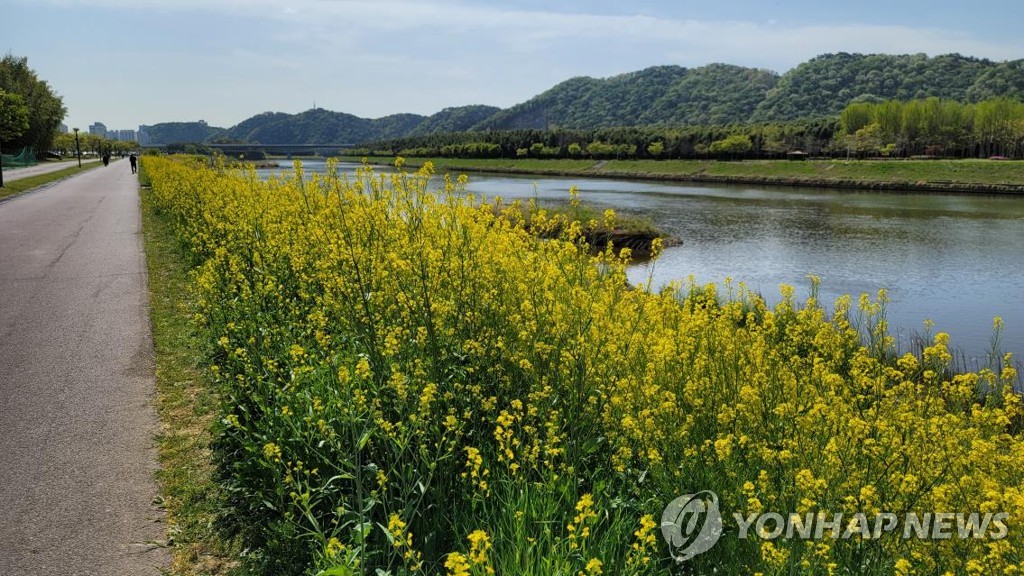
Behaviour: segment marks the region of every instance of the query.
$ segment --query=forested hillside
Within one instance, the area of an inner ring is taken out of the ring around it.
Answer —
[[[956,55],[946,55],[930,58],[923,54],[909,55],[864,55],[840,53],[820,56],[798,66],[783,76],[748,120],[759,121],[789,120],[800,118],[838,115],[849,103],[858,101],[873,102],[894,99],[905,101],[933,97],[967,102],[971,89],[976,100],[1009,95],[1002,93],[994,93],[979,97],[987,73],[1001,66],[990,61]],[[1015,84],[1019,87],[1023,79],[1018,78]],[[1020,74],[1019,62],[1016,71]]]
[[[574,128],[594,128],[616,126],[636,125],[641,117],[655,102],[664,97],[669,89],[687,75],[687,69],[676,66],[662,66],[602,79],[583,77],[572,78],[527,101],[500,112],[477,126],[477,130],[496,129],[546,129],[555,127]]]
[[[722,64],[713,64],[692,70],[671,86],[640,115],[637,125],[724,125],[748,118],[778,81],[778,75],[773,72]]]
[[[466,131],[501,111],[498,107],[479,105],[446,108],[422,121],[409,135],[420,135],[434,133],[461,132]]]
[[[157,124],[146,128],[152,144],[162,145],[187,142],[242,142],[288,144],[351,144],[423,134],[466,131],[502,109],[496,107],[477,105],[447,108],[429,117],[413,114],[396,114],[377,119],[367,119],[344,113],[317,108],[294,114],[275,112],[265,112],[252,117],[228,129],[209,127],[203,122]]]
[[[291,143],[324,144],[359,142],[377,138],[390,138],[409,133],[425,120],[423,116],[411,114],[399,114],[371,120],[344,113],[315,108],[294,115],[265,113],[225,131],[224,136],[239,141],[267,143]]]
[[[1001,63],[984,71],[967,91],[967,101],[972,103],[1002,97],[1024,101],[1024,59]]]
[[[153,144],[220,139],[259,143],[294,144],[358,144],[412,136],[471,131],[539,129],[595,130],[612,127],[674,126],[717,126],[836,117],[852,102],[906,101],[934,97],[968,104],[998,98],[1024,99],[1024,59],[999,63],[955,54],[930,57],[923,55],[870,55],[839,53],[819,56],[780,76],[774,72],[718,63],[691,69],[675,66],[659,66],[602,79],[583,77],[571,78],[528,100],[504,110],[482,105],[447,108],[429,117],[412,114],[397,114],[374,120],[318,108],[297,114],[261,113],[225,131],[198,123],[159,124],[148,128]]]
[[[168,122],[142,127],[152,144],[165,144],[191,142],[204,142],[222,137],[225,129],[208,126],[203,120],[195,122]]]

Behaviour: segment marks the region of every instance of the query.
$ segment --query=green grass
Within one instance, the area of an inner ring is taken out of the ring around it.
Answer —
[[[142,190],[143,229],[149,279],[150,315],[155,349],[158,410],[162,423],[162,430],[158,440],[161,468],[158,474],[168,518],[168,541],[172,548],[173,560],[171,575],[226,575],[236,564],[238,550],[221,538],[215,527],[221,504],[221,492],[213,477],[214,467],[211,461],[212,423],[217,413],[218,400],[200,367],[202,351],[188,315],[188,268],[182,251],[169,226],[159,215],[149,192]]]
[[[0,190],[0,199],[17,195],[54,181],[63,179],[94,168],[101,165],[99,162],[91,162],[87,164],[83,164],[81,168],[75,166],[52,172],[10,181],[5,178],[4,185]]]
[[[976,189],[985,191],[987,187],[1007,187],[1013,192],[1024,192],[1024,161],[960,160],[854,160],[836,159],[797,161],[777,160],[718,161],[700,160],[611,160],[600,162],[591,160],[488,159],[407,158],[407,165],[416,166],[428,160],[434,163],[439,171],[513,172],[527,174],[551,174],[571,177],[577,175],[662,180],[697,180],[751,182],[770,184],[821,186],[843,186],[927,188],[962,190]],[[390,164],[394,159],[385,157],[370,157],[370,163]],[[359,157],[344,159],[359,161]]]
[[[924,182],[999,185],[1024,185],[1024,161],[956,160],[849,160],[836,159],[799,161],[762,160],[734,162],[695,161],[610,161],[601,168],[601,173],[640,172],[655,174],[672,174],[749,177],[803,178],[817,180],[856,180],[890,182]]]
[[[527,173],[560,172],[583,172],[592,168],[599,163],[594,160],[550,159],[464,159],[434,157],[436,158],[407,158],[406,166],[419,166],[428,161],[432,162],[439,172],[456,171],[493,171],[497,172],[514,171],[521,171]],[[391,165],[394,161],[394,157],[375,156],[366,158],[371,164],[384,164]],[[362,157],[341,157],[345,161],[361,162]]]

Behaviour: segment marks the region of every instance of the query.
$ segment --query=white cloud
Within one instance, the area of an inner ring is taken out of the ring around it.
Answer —
[[[119,14],[131,11],[165,42],[164,53],[152,53],[144,42],[133,49],[140,63],[154,62],[163,73],[136,78],[151,99],[162,90],[177,97],[159,106],[170,110],[203,110],[209,121],[227,125],[264,110],[294,111],[315,97],[319,106],[372,118],[399,112],[433,113],[444,107],[471,104],[507,106],[523,101],[572,76],[586,75],[603,77],[657,65],[674,64],[691,67],[720,62],[771,69],[781,73],[817,55],[831,52],[961,54],[1003,60],[1024,57],[1024,40],[979,37],[960,30],[909,26],[848,23],[795,25],[769,21],[679,18],[631,13],[628,3],[612,14],[517,9],[506,3],[488,3],[472,0],[168,0],[157,3],[138,0],[18,0],[31,11],[45,4],[92,14],[108,9]],[[202,52],[189,53],[191,41],[172,42],[177,34],[184,39],[189,31],[162,28],[164,22],[193,20],[225,34],[206,38]],[[103,74],[102,67],[89,72]]]
[[[495,4],[434,0],[180,0],[156,5],[136,0],[82,0],[73,4],[124,9],[206,13],[231,18],[241,14],[277,22],[282,28],[279,40],[306,44],[323,52],[358,49],[364,41],[371,47],[389,44],[391,52],[400,52],[408,47],[429,45],[430,39],[453,35],[476,40],[476,44],[464,47],[466,59],[487,58],[494,46],[526,53],[540,53],[554,49],[588,51],[599,55],[608,48],[645,50],[653,56],[646,62],[637,61],[637,69],[654,64],[679,63],[692,66],[717,61],[770,67],[781,72],[806,59],[828,51],[944,54],[954,52],[996,59],[1013,59],[1024,55],[1024,45],[972,37],[961,32],[894,25],[783,26],[773,22],[722,21],[662,18],[624,13],[614,15],[516,10]],[[682,62],[657,62],[657,54],[671,54]],[[67,0],[48,0],[52,3],[67,4]],[[381,34],[394,34],[384,41]]]

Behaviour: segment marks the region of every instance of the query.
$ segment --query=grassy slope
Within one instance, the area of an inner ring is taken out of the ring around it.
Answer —
[[[406,159],[409,165],[416,165],[430,159],[440,171],[493,171],[544,174],[600,176],[668,180],[691,180],[757,182],[773,184],[828,186],[849,186],[990,191],[989,188],[1004,188],[1011,192],[1024,193],[1024,161],[956,160],[811,160],[807,161],[763,160],[728,162],[692,160],[612,160],[604,162],[585,160],[494,159],[490,160],[431,158]],[[390,164],[393,159],[373,156],[369,161]]]
[[[732,162],[678,161],[610,161],[602,168],[602,172],[647,172],[657,174],[704,174],[712,176],[734,176],[796,178],[805,178],[819,180],[855,180],[893,182],[936,182],[940,183],[1024,185],[1024,162],[1017,161],[961,160],[906,160],[878,161],[814,160],[810,161],[754,161]]]
[[[464,159],[442,158],[407,158],[406,166],[418,166],[427,161],[433,162],[436,168],[442,172],[452,170],[479,171],[505,171],[529,173],[558,172],[574,173],[587,171],[594,168],[600,162],[592,160],[557,159],[553,160],[531,159]],[[394,157],[374,156],[368,157],[367,161],[373,164],[393,165]],[[343,161],[361,162],[361,157],[341,157]]]
[[[147,192],[142,192],[143,224],[150,290],[150,313],[155,351],[158,394],[158,409],[162,423],[159,445],[161,468],[159,478],[169,519],[168,538],[173,547],[172,575],[225,574],[235,565],[233,558],[237,551],[219,538],[213,524],[219,509],[219,489],[213,478],[213,465],[210,458],[211,424],[217,412],[217,400],[200,368],[202,353],[188,314],[188,269],[183,254],[168,224],[159,217]]]

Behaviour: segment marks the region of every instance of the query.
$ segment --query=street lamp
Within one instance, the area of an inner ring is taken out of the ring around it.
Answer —
[[[81,155],[79,141],[79,128],[75,127],[73,130],[75,134],[76,146],[76,152],[78,160],[78,167],[81,168]]]

